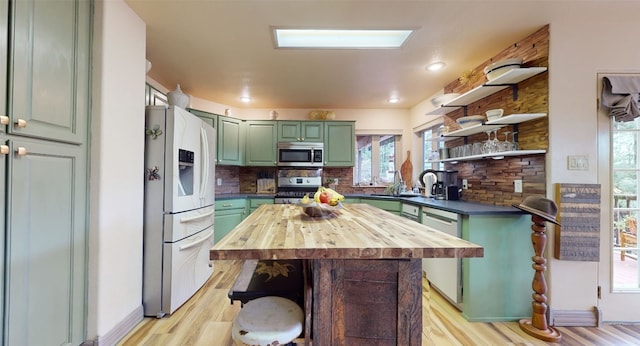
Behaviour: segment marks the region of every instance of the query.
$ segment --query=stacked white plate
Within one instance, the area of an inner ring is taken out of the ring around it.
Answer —
[[[493,63],[484,68],[484,72],[488,80],[490,81],[494,79],[511,70],[515,69],[520,68],[523,62],[523,58],[510,58]]]

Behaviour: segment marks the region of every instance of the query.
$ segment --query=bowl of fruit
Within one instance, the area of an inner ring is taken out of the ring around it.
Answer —
[[[322,217],[333,216],[337,210],[342,209],[342,201],[344,200],[344,196],[330,188],[323,187],[319,187],[317,191],[314,194],[312,199],[307,193],[303,198],[301,198],[298,204],[301,206],[305,214],[311,217]]]

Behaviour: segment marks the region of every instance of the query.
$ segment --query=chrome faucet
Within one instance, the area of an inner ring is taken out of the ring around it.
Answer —
[[[401,193],[400,188],[403,182],[399,171],[398,170],[394,171],[393,194],[393,195],[397,196]]]

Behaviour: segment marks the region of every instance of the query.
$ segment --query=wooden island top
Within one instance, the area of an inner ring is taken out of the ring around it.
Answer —
[[[421,345],[423,331],[422,286],[422,258],[483,257],[483,247],[456,237],[451,236],[416,222],[366,204],[347,204],[329,217],[312,218],[306,215],[300,206],[288,204],[263,204],[210,249],[210,260],[283,259],[302,259],[309,274],[305,291],[305,345],[335,345],[366,346],[373,345],[416,346]],[[430,307],[426,306],[424,318],[428,318]]]
[[[300,206],[289,204],[263,204],[251,214],[210,250],[210,259],[321,259],[325,258],[338,259],[391,259],[483,257],[483,247],[456,237],[434,230],[416,222],[390,213],[366,204],[346,204],[332,215],[325,217],[308,217]]]

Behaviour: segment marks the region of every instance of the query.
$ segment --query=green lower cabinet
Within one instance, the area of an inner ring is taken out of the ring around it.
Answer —
[[[384,200],[378,199],[373,199],[361,198],[361,202],[368,204],[392,213],[397,215],[401,215],[401,202],[399,201]]]
[[[463,295],[462,312],[464,317],[472,322],[511,321],[532,317],[532,282],[534,274],[532,267],[532,258],[534,254],[531,238],[531,223],[529,215],[462,215],[462,238],[484,247],[484,257],[476,258],[466,258],[462,260],[463,284]]]
[[[265,204],[273,204],[275,199],[271,198],[253,198],[249,200],[250,213],[254,212],[260,205]]]
[[[344,204],[361,203],[361,199],[360,198],[350,197],[346,197],[342,203]]]
[[[247,216],[246,199],[242,198],[243,199],[237,199],[219,200],[215,202],[214,234],[214,243],[216,243],[229,233],[233,229]]]

